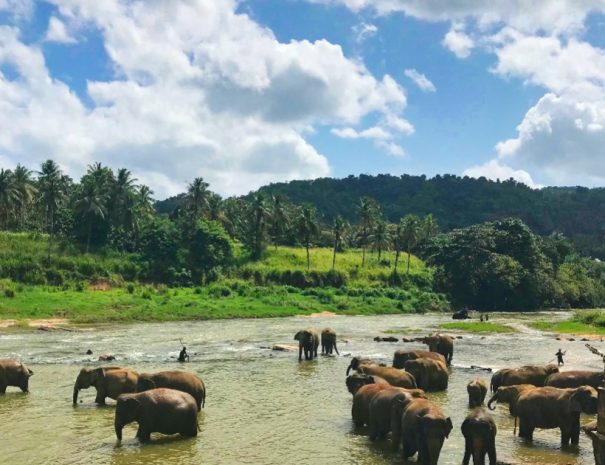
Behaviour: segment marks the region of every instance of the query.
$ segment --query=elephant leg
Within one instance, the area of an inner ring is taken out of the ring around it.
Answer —
[[[519,436],[528,440],[533,440],[533,433],[534,427],[528,419],[520,416],[519,421]]]
[[[403,444],[403,450],[402,455],[404,459],[405,460],[412,456],[416,453],[417,449],[416,448],[411,442],[404,439]]]
[[[0,383],[0,394],[5,394],[7,388],[7,384],[5,383]]]
[[[489,461],[490,465],[497,465],[496,449],[495,444],[495,437],[491,437],[489,442],[488,447],[487,453],[489,458]]]
[[[141,443],[149,442],[150,440],[150,435],[151,433],[149,431],[139,428],[137,435],[138,438]]]
[[[572,425],[569,434],[572,446],[573,445],[578,445],[579,443],[580,429],[579,421],[577,424]]]
[[[96,403],[99,405],[105,405],[105,401],[106,395],[105,389],[101,388],[97,388],[97,394],[95,399],[95,403]]]
[[[465,437],[465,451],[463,461],[463,465],[469,465],[470,460],[472,451],[472,442],[470,438],[469,437]]]

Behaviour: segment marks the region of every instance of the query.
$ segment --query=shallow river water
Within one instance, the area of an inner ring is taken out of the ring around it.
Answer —
[[[6,396],[0,396],[0,463],[7,464],[214,464],[314,465],[319,463],[376,465],[404,463],[399,455],[389,451],[388,443],[372,444],[362,431],[355,431],[350,420],[351,397],[344,382],[350,354],[376,357],[390,363],[396,348],[425,348],[420,344],[376,343],[371,339],[385,330],[405,328],[407,337],[424,334],[450,318],[438,315],[408,316],[297,318],[144,324],[106,326],[74,332],[13,331],[0,333],[0,358],[19,357],[36,373],[30,380],[30,395],[25,395],[10,387]],[[114,401],[108,400],[108,407],[95,407],[94,388],[81,391],[78,407],[71,406],[73,384],[81,366],[99,365],[94,361],[101,351],[116,354],[119,365],[133,368],[141,372],[185,368],[199,374],[207,384],[208,396],[200,420],[201,432],[195,440],[153,435],[151,444],[140,446],[135,438],[136,424],[125,427],[123,442],[118,446],[113,428]],[[582,342],[559,342],[552,336],[527,329],[523,324],[528,315],[500,315],[491,317],[493,321],[512,322],[523,331],[512,335],[463,335],[456,343],[450,386],[447,392],[429,395],[452,417],[454,428],[442,451],[440,464],[461,464],[464,444],[459,426],[467,413],[466,383],[477,375],[489,380],[490,373],[469,368],[473,365],[494,368],[551,362],[558,347],[567,350],[567,368],[602,369],[600,360],[589,353]],[[499,460],[512,463],[593,464],[591,441],[582,433],[579,447],[560,451],[558,430],[536,430],[533,445],[513,436],[513,421],[506,406],[498,406],[495,415],[498,426],[497,447]],[[298,363],[296,354],[265,349],[274,343],[292,343],[295,331],[310,325],[334,327],[343,341],[339,343],[340,357],[321,357],[315,361]],[[175,362],[180,337],[186,344],[193,360],[184,366]],[[562,318],[561,314],[552,313],[539,318]],[[605,350],[605,343],[595,341],[594,346]],[[95,352],[93,356],[84,355],[89,348]]]

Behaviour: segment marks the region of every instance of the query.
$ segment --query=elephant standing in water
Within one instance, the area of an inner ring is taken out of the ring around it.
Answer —
[[[516,407],[516,413],[519,418],[519,436],[529,440],[533,440],[533,432],[535,428],[542,428],[546,429],[559,428],[561,432],[561,446],[568,446],[570,441],[575,445],[579,443],[580,427],[580,413],[597,414],[597,391],[589,386],[583,386],[575,389],[562,389],[551,387],[538,387],[523,391],[519,396]]]
[[[400,350],[395,351],[393,361],[393,367],[395,368],[404,369],[405,363],[409,360],[415,360],[421,358],[428,358],[436,360],[446,364],[446,360],[444,356],[436,352],[427,351],[423,350],[404,350],[400,349]]]
[[[330,327],[327,327],[322,330],[321,337],[322,355],[324,354],[331,355],[335,351],[339,356],[339,352],[337,348],[337,336],[335,330]]]
[[[171,389],[160,388],[140,393],[124,394],[118,397],[115,415],[114,426],[118,441],[122,439],[122,430],[124,426],[134,421],[138,422],[139,427],[136,436],[141,442],[149,441],[151,433],[156,432],[172,435],[177,433],[187,437],[196,437],[199,427],[197,421],[197,408],[195,399],[188,393]]]
[[[399,446],[402,413],[414,397],[410,392],[402,388],[392,387],[377,392],[371,399],[369,407],[369,438],[374,442],[377,438],[384,439],[389,432],[392,432],[392,442],[394,451],[398,450]]]
[[[365,365],[370,365],[377,366],[386,367],[386,364],[377,362],[370,359],[357,357],[353,357],[347,369],[346,374],[348,377],[350,370],[358,370],[360,366]]]
[[[516,405],[520,394],[526,390],[535,388],[535,386],[530,384],[520,384],[522,385],[502,386],[496,391],[488,402],[488,407],[491,411],[496,409],[492,406],[494,402],[505,403],[509,404],[509,411],[511,415],[516,416]]]
[[[440,354],[444,356],[446,361],[447,366],[450,366],[453,357],[454,349],[454,338],[448,335],[438,333],[434,333],[421,339],[421,343],[422,342],[428,345],[431,352],[435,352]]]
[[[196,401],[198,412],[205,405],[206,389],[203,381],[196,374],[176,370],[174,371],[165,371],[154,373],[143,373],[139,375],[137,385],[137,392],[143,392],[151,389],[160,388],[166,388],[178,390],[190,394]]]
[[[463,460],[463,465],[468,465],[472,455],[474,465],[485,465],[485,455],[489,456],[489,465],[497,465],[495,439],[497,432],[497,428],[493,418],[485,407],[479,407],[470,412],[460,427],[465,440],[465,452]]]
[[[0,394],[4,394],[8,386],[16,387],[20,388],[22,392],[26,393],[29,392],[29,378],[33,375],[33,371],[28,368],[20,361],[9,359],[0,359]]]
[[[508,386],[522,384],[531,384],[537,387],[541,387],[545,385],[546,379],[551,375],[560,371],[557,366],[553,364],[550,364],[545,366],[525,366],[518,368],[506,368],[499,370],[493,374],[491,381],[491,391],[495,393],[500,386]]]
[[[374,396],[383,390],[393,388],[393,386],[386,384],[370,384],[360,387],[354,395],[353,400],[351,413],[353,422],[357,427],[361,427],[365,425],[369,425],[370,411],[370,404]],[[426,398],[426,394],[421,389],[403,389],[415,398]]]
[[[355,373],[346,377],[346,385],[349,392],[353,395],[359,390],[362,386],[370,384],[382,384],[391,385],[385,380],[377,376],[363,374]]]
[[[136,392],[138,379],[138,373],[133,370],[119,367],[101,367],[99,368],[82,368],[74,384],[73,395],[73,405],[77,404],[78,395],[80,390],[94,386],[97,391],[95,402],[100,405],[104,405],[106,396],[116,400],[122,394]]]
[[[586,385],[590,386],[596,389],[604,386],[605,379],[605,375],[603,371],[572,370],[553,374],[548,377],[545,382],[545,386],[549,386],[561,388],[575,388]]]
[[[315,328],[311,327],[304,330],[298,331],[294,337],[295,340],[299,341],[299,361],[302,361],[302,354],[304,349],[305,360],[311,360],[319,354],[317,352],[320,340],[319,334]]]
[[[487,384],[484,380],[480,378],[476,378],[467,384],[467,391],[469,398],[469,407],[473,408],[482,406],[484,403],[488,388]]]
[[[358,372],[362,374],[374,375],[384,379],[390,384],[394,386],[410,389],[419,387],[413,374],[409,372],[404,371],[390,367],[384,367],[372,365],[362,365],[358,367]]]
[[[408,360],[404,366],[405,370],[413,376],[417,383],[417,387],[425,390],[426,391],[438,391],[448,389],[449,372],[447,366],[442,362],[431,359],[421,358],[422,359]]]

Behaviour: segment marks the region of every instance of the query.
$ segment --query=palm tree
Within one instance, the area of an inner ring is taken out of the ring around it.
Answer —
[[[337,251],[341,245],[343,237],[349,227],[348,223],[341,215],[337,215],[334,221],[333,228],[334,241],[333,252],[333,257],[332,270],[336,269],[335,268],[335,263]]]
[[[310,268],[310,255],[309,250],[313,238],[319,234],[319,227],[316,210],[314,206],[310,204],[305,204],[301,209],[296,219],[295,223],[296,233],[299,238],[305,247],[306,251],[307,265],[307,272]]]
[[[137,209],[142,215],[146,216],[150,216],[154,213],[153,202],[153,197],[152,199],[153,191],[149,187],[145,185],[141,185],[135,191],[135,202]]]
[[[18,197],[16,207],[17,220],[20,230],[23,230],[25,215],[28,206],[32,203],[37,190],[31,177],[32,172],[22,165],[18,164],[13,173],[13,180],[14,186],[18,193]]]
[[[277,249],[279,238],[284,234],[289,222],[288,214],[283,195],[278,194],[271,197],[271,227],[270,227],[272,239],[276,249]]]
[[[208,190],[209,184],[205,182],[202,177],[197,177],[188,186],[187,192],[185,196],[186,204],[193,216],[194,220],[197,220],[201,215],[204,209],[208,209],[209,205],[209,192]]]
[[[437,224],[434,219],[432,214],[427,214],[422,222],[422,241],[426,243],[439,232],[439,228]]]
[[[383,220],[379,220],[376,225],[374,230],[370,237],[372,241],[374,249],[378,250],[378,261],[380,262],[381,258],[381,254],[383,250],[387,250],[390,246],[391,242],[391,236],[388,230],[386,222]]]
[[[66,197],[67,179],[62,173],[58,165],[52,160],[48,160],[42,163],[37,182],[38,186],[38,199],[43,211],[44,220],[49,233],[48,258],[50,260],[53,238],[54,238],[55,216],[58,209],[62,204]]]
[[[6,228],[8,223],[10,213],[14,210],[19,198],[19,193],[15,186],[13,174],[11,170],[0,169],[0,225],[2,228]]]
[[[397,272],[397,268],[400,251],[403,249],[407,251],[407,273],[409,273],[410,266],[411,252],[412,248],[417,244],[419,238],[420,222],[417,216],[413,215],[406,215],[400,222],[397,228],[397,248],[395,264],[395,273]]]
[[[80,191],[74,206],[76,214],[80,216],[83,221],[87,222],[88,227],[87,232],[86,253],[89,252],[93,223],[97,218],[104,219],[107,213],[106,206],[107,196],[91,179],[80,186]]]
[[[269,209],[267,208],[265,196],[261,191],[252,196],[249,211],[252,239],[252,259],[257,260],[261,257],[265,246],[265,238],[267,227],[271,217]]]
[[[362,249],[362,268],[365,264],[365,256],[366,248],[371,230],[374,226],[377,216],[378,208],[375,201],[368,197],[362,197],[357,207],[357,213],[359,233]]]

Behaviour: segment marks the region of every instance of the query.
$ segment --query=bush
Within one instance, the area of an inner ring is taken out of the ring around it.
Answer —
[[[14,289],[10,288],[6,288],[5,290],[4,288],[4,296],[8,298],[14,298],[16,294]]]
[[[133,294],[135,291],[135,287],[133,283],[128,283],[126,287],[126,289],[129,294]]]

